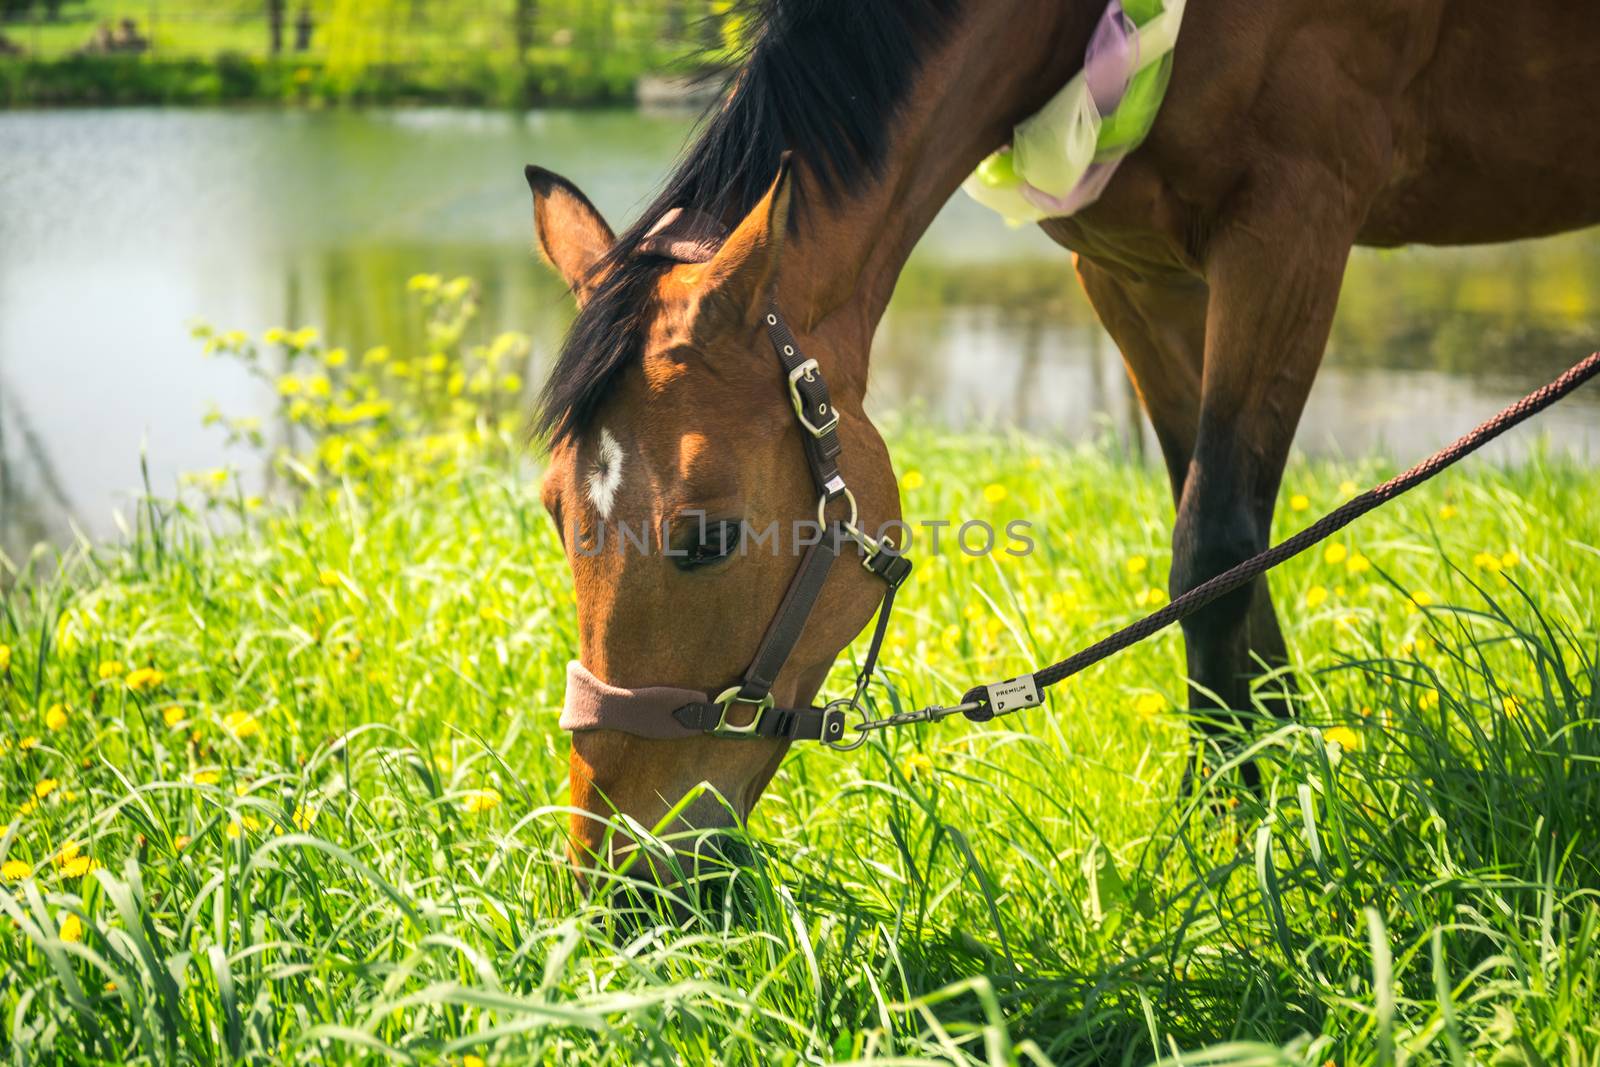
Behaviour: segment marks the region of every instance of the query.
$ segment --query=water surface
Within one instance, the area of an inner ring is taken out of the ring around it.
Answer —
[[[239,461],[200,420],[212,403],[239,414],[267,403],[235,367],[202,360],[187,327],[197,316],[229,329],[317,323],[333,341],[356,347],[413,335],[403,284],[415,272],[471,273],[484,283],[483,331],[522,330],[534,337],[532,380],[543,374],[569,314],[565,291],[534,258],[523,163],[536,162],[573,177],[618,226],[643,204],[690,129],[686,117],[598,112],[116,110],[0,113],[0,544],[63,536],[70,521],[103,536],[137,484],[142,448],[157,490],[170,490],[178,473]],[[1465,250],[1358,253],[1350,270],[1328,358],[1298,439],[1307,452],[1361,455],[1378,448],[1405,459],[1430,451],[1594,348],[1600,295],[1600,237],[1593,232],[1538,242]],[[958,196],[917,249],[875,343],[873,404],[951,425],[1014,425],[1067,440],[1112,431],[1148,440],[1116,355],[1076,287],[1066,255],[1032,229],[1015,230]],[[1600,388],[1540,419],[1554,447],[1587,457],[1600,454]],[[1535,437],[1523,434],[1496,452],[1518,456]]]

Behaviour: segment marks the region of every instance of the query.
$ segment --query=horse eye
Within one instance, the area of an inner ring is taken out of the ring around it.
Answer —
[[[682,536],[676,539],[674,563],[681,570],[688,571],[718,563],[728,558],[738,549],[742,532],[742,524],[731,519],[689,523]]]

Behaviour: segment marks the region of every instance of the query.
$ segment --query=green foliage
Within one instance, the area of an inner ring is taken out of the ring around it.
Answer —
[[[421,102],[514,106],[548,103],[605,103],[631,99],[635,82],[645,73],[677,69],[705,43],[702,25],[712,15],[706,0],[541,0],[530,8],[525,0],[433,0],[317,0],[308,6],[313,19],[309,49],[291,48],[301,3],[287,3],[283,51],[272,54],[266,4],[254,2],[144,4],[143,0],[86,0],[62,20],[5,26],[8,36],[26,53],[20,58],[0,57],[0,104],[204,103],[251,99],[307,104]],[[130,17],[151,40],[151,51],[141,55],[81,55],[81,50],[99,23]]]
[[[267,419],[218,418],[244,446],[274,441],[280,491],[253,501],[229,470],[203,475],[176,500],[143,500],[128,540],[23,565],[0,606],[0,974],[0,1051],[25,1061],[532,1063],[931,1061],[971,1063],[1591,1063],[1600,1042],[1600,665],[1600,489],[1590,469],[1541,457],[1507,470],[1479,462],[1381,511],[1273,579],[1300,673],[1301,719],[1255,724],[1267,789],[1253,797],[1220,765],[1188,800],[1176,791],[1191,731],[1179,712],[1180,640],[1170,632],[1064,686],[1044,709],[977,728],[960,721],[881,736],[853,755],[796,749],[770,786],[749,834],[753,857],[720,893],[667,892],[601,874],[590,899],[579,896],[565,867],[565,749],[555,711],[576,635],[565,565],[506,417],[511,391],[467,387],[498,342],[473,335],[470,284],[419,278],[429,343],[370,363],[299,330],[252,339],[203,330],[211,350],[249,362],[269,382],[293,374]],[[908,422],[890,428],[909,518],[1036,518],[1037,552],[979,560],[923,543],[888,645],[880,705],[954,697],[971,679],[1006,676],[1095,638],[1163,599],[1170,512],[1162,477],[1103,448],[1062,448],[1019,437],[933,434]],[[1286,481],[1285,531],[1390,471],[1372,462],[1295,465]],[[840,659],[831,688],[846,684],[860,646]],[[401,361],[428,379],[378,371]],[[339,410],[381,404],[348,425]]]

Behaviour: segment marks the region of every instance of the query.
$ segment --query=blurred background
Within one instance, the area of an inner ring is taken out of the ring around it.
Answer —
[[[200,318],[224,330],[319,325],[329,345],[421,344],[405,282],[422,271],[480,280],[484,336],[511,329],[530,335],[528,404],[571,314],[566,293],[535,258],[522,164],[533,161],[572,177],[621,228],[670,167],[741,31],[727,4],[688,0],[0,0],[0,547],[115,532],[114,513],[139,485],[142,447],[157,492],[169,492],[178,473],[229,464],[221,436],[201,425],[208,409],[259,410],[258,387],[233,364],[203,360],[189,327]],[[1600,293],[1600,236],[1589,234],[1491,248],[1359,253],[1350,270],[1327,362],[1299,437],[1306,452],[1414,458],[1440,445],[1591,350]],[[1012,427],[1066,439],[1112,436],[1131,451],[1153,448],[1115,352],[1079,293],[1068,256],[1032,230],[1014,230],[958,195],[916,252],[877,339],[873,391],[875,410],[957,426]],[[1542,446],[1592,457],[1600,443],[1600,394],[1590,389],[1540,419],[1540,429],[1499,446],[1503,458]]]

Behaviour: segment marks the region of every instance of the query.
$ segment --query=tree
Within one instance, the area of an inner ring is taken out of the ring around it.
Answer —
[[[513,15],[514,25],[514,36],[520,62],[527,63],[528,53],[535,41],[535,26],[537,14],[537,0],[515,0]]]
[[[286,11],[286,0],[267,0],[267,14],[269,25],[271,55],[279,55],[283,49],[284,26]]]

